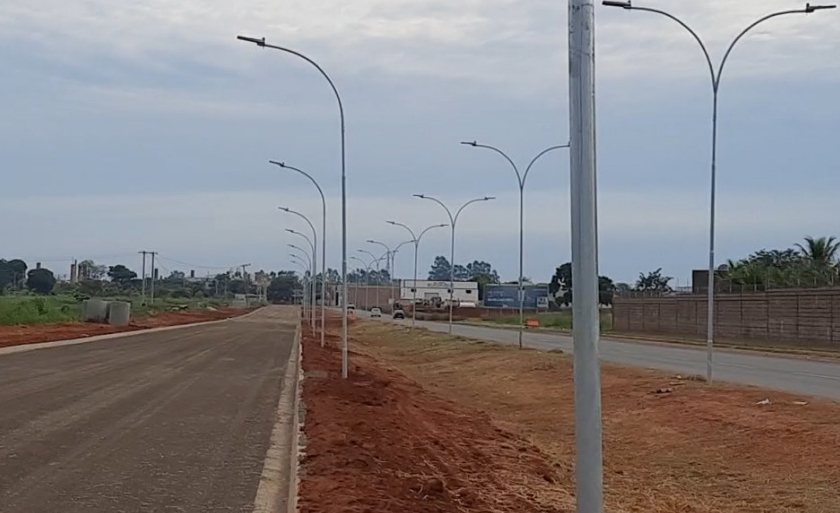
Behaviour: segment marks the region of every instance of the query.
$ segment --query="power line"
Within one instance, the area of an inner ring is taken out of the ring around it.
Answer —
[[[176,259],[160,256],[157,258],[173,263],[190,267],[191,268],[196,268],[212,270],[227,270],[237,266],[208,266],[188,263],[177,260]]]

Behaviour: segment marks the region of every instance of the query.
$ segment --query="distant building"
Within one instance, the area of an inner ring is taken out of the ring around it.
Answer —
[[[692,279],[691,292],[694,294],[706,294],[708,290],[708,270],[692,270]],[[715,280],[719,282],[722,277],[722,274],[720,270],[715,270]],[[721,290],[717,286],[716,290]]]
[[[402,301],[411,301],[415,296],[415,286],[417,300],[432,300],[437,298],[445,302],[449,300],[450,296],[450,281],[438,281],[418,280],[415,284],[414,280],[400,280],[400,296]],[[463,282],[455,281],[454,286],[453,299],[456,301],[473,302],[478,303],[479,298],[477,282]]]
[[[487,284],[484,288],[483,306],[491,308],[519,308],[519,288],[518,284]],[[529,284],[523,286],[524,298],[524,308],[532,309],[541,308],[547,308],[549,295],[548,285],[539,285]]]

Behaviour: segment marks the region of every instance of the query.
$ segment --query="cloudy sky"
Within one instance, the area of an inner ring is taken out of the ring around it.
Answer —
[[[242,33],[305,52],[329,71],[343,95],[347,117],[349,249],[370,248],[366,238],[394,244],[407,240],[405,232],[384,223],[391,218],[418,228],[447,221],[442,209],[411,194],[432,194],[454,206],[477,196],[492,195],[499,199],[467,209],[458,223],[456,261],[489,260],[507,280],[517,278],[517,183],[511,168],[495,154],[458,145],[464,139],[500,146],[522,167],[543,148],[568,141],[567,3],[554,0],[272,0],[133,0],[26,0],[0,5],[0,216],[0,256],[41,260],[61,274],[74,257],[139,267],[139,249],[160,251],[164,270],[195,268],[199,274],[248,262],[265,269],[289,268],[288,244],[298,242],[283,229],[305,227],[275,207],[286,205],[320,220],[320,200],[306,179],[269,165],[267,159],[282,160],[315,174],[328,196],[328,265],[340,266],[340,155],[337,107],[326,82],[302,60],[235,40]],[[685,286],[691,269],[705,266],[707,251],[711,96],[710,79],[698,46],[678,25],[660,16],[597,6],[599,210],[602,273],[624,282],[659,266]],[[772,20],[741,42],[726,68],[721,89],[719,175],[719,260],[738,258],[761,247],[788,247],[806,235],[840,234],[834,202],[840,185],[839,10]],[[526,275],[545,280],[570,254],[568,153],[548,154],[534,169],[526,187]],[[716,61],[741,29],[766,12],[802,6],[789,0],[709,0],[702,2],[651,0],[646,5],[670,10],[703,34]],[[442,229],[422,241],[420,260],[424,271],[436,254],[449,254],[449,234]],[[412,257],[407,247],[397,256],[398,275],[409,275]]]

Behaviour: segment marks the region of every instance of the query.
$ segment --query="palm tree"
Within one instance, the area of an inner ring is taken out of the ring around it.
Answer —
[[[823,237],[817,238],[809,237],[805,237],[805,245],[800,244],[796,244],[804,258],[808,259],[812,263],[821,266],[833,266],[836,262],[838,250],[840,252],[840,242],[837,242],[835,237]]]

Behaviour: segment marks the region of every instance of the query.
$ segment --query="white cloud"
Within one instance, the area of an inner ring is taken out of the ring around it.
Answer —
[[[304,0],[228,2],[221,0],[140,0],[126,3],[107,0],[30,0],[3,7],[0,24],[6,37],[25,44],[35,43],[52,58],[76,60],[102,54],[136,62],[152,69],[164,69],[172,56],[226,69],[242,71],[265,66],[265,58],[234,40],[236,33],[265,36],[275,43],[289,45],[315,55],[325,66],[342,74],[369,73],[414,77],[423,76],[469,80],[506,89],[508,94],[553,90],[565,82],[566,14],[565,1],[468,0],[459,2],[436,0],[362,0],[351,2],[336,0]],[[672,79],[705,74],[702,58],[695,43],[681,27],[659,15],[598,7],[599,75],[603,77],[655,77]],[[797,71],[838,75],[837,61],[827,57],[840,53],[840,39],[834,37],[838,13],[829,11],[774,20],[756,30],[739,46],[730,72],[735,75],[777,76]],[[766,12],[800,6],[785,0],[713,1],[670,4],[654,0],[645,4],[668,9],[694,27],[706,39],[716,62],[727,44],[742,28]]]
[[[68,92],[71,99],[82,102],[89,106],[94,105],[109,111],[150,112],[164,112],[168,114],[190,114],[226,117],[247,117],[253,119],[271,119],[281,115],[287,118],[311,114],[311,108],[292,104],[279,105],[268,101],[240,100],[234,98],[248,98],[248,94],[233,94],[229,91],[193,91],[159,87],[122,87],[72,84]]]

